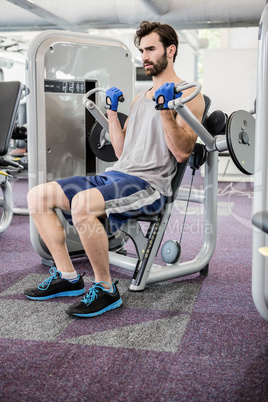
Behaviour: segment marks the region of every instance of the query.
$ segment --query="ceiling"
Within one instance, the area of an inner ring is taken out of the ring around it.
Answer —
[[[258,26],[262,12],[266,4],[266,0],[226,0],[222,1],[216,0],[0,0],[0,56],[1,66],[11,62],[24,63],[24,57],[29,43],[36,32],[51,29],[67,30],[86,33],[103,30],[115,29],[120,30],[135,29],[142,20],[158,21],[170,24],[179,32],[180,40],[188,44],[196,51],[207,46],[207,40],[199,38],[197,34],[197,29],[210,28],[247,27]]]
[[[87,32],[91,29],[114,28],[135,28],[143,20],[157,21],[169,23],[177,30],[219,27],[257,26],[267,0],[226,0],[222,1],[216,0],[101,0],[0,0],[0,32],[21,31],[31,31],[51,29],[65,29],[76,31]]]

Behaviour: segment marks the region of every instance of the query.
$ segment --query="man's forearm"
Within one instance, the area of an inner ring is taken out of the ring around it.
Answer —
[[[178,125],[178,124],[171,110],[163,110],[159,111],[161,115],[161,119],[167,145],[169,149],[176,158],[178,162],[184,162],[190,155],[194,146],[196,140],[196,136],[193,132],[189,132],[182,127]]]
[[[117,112],[111,110],[107,110],[107,112],[109,123],[109,134],[112,145],[114,149],[115,154],[118,158],[121,156],[123,148],[125,136],[125,134],[124,129],[123,131],[117,115]]]

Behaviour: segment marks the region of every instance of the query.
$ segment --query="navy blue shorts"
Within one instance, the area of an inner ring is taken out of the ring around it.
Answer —
[[[166,197],[159,193],[160,192],[151,187],[149,183],[135,176],[115,171],[109,171],[99,175],[82,177],[78,176],[57,180],[69,201],[71,210],[72,201],[73,197],[79,192],[93,188],[97,188],[101,193],[105,201],[105,208],[106,214],[109,220],[109,234],[116,232],[124,223],[131,218],[135,218],[141,214],[151,215],[159,212],[165,203]],[[68,222],[72,225],[72,217],[70,212],[62,211]]]

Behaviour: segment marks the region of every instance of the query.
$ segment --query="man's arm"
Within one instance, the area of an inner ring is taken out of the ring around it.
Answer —
[[[115,155],[119,158],[122,154],[126,130],[127,122],[125,124],[123,130],[117,115],[118,102],[124,100],[122,91],[115,87],[106,90],[106,104],[107,114],[109,122],[109,134],[112,145],[114,149]]]
[[[121,155],[123,150],[124,142],[128,119],[126,121],[122,130],[117,114],[117,111],[109,110],[107,112],[109,123],[109,134],[112,145],[114,149],[115,154],[118,159]]]
[[[117,109],[118,101],[117,104],[112,108],[107,110],[107,114],[109,122],[109,134],[112,145],[114,149],[115,154],[119,160],[123,150],[124,143],[126,131],[127,130],[128,118],[125,121],[123,129],[122,128],[117,115]],[[132,103],[133,106],[133,104],[139,96],[141,94],[137,94]],[[107,90],[107,96],[111,95]],[[106,101],[108,108],[108,101]]]
[[[177,113],[175,118],[174,116],[174,112],[168,109],[164,109],[159,111],[161,115],[161,119],[163,127],[166,142],[169,149],[175,157],[178,162],[183,162],[188,159],[192,151],[197,138],[197,136],[195,133]],[[199,93],[194,99],[187,103],[187,106],[199,121],[201,122],[205,106],[203,96]],[[190,96],[189,95],[194,89],[184,90],[182,97]]]

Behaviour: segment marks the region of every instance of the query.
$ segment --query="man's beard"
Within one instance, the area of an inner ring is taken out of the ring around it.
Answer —
[[[145,74],[148,76],[156,76],[163,72],[167,67],[168,64],[167,53],[165,48],[163,55],[155,62],[157,63],[151,63],[152,67],[153,68],[147,69],[145,70]]]

